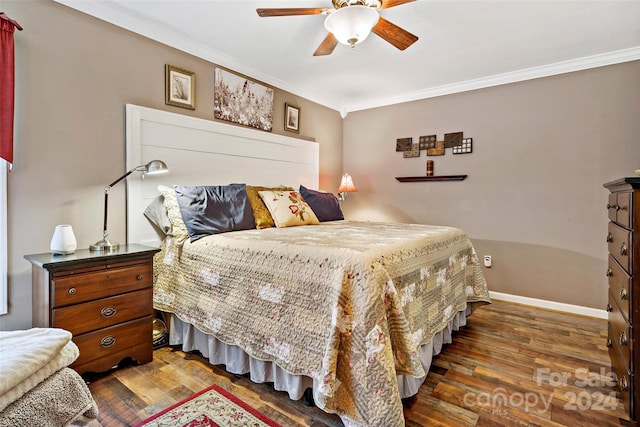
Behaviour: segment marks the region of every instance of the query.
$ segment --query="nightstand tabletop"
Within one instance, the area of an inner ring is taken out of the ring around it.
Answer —
[[[65,255],[52,254],[51,252],[36,254],[25,255],[24,258],[36,266],[42,268],[48,268],[54,266],[61,267],[67,264],[76,264],[84,262],[91,262],[103,260],[111,260],[115,261],[121,258],[131,257],[133,255],[140,255],[158,252],[159,248],[138,244],[120,245],[119,250],[107,252],[103,251],[91,251],[88,249],[78,249],[73,254]]]

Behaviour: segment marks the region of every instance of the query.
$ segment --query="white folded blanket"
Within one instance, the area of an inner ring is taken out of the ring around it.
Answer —
[[[74,362],[80,354],[77,347],[71,340],[72,334],[65,330],[54,328],[33,328],[28,330],[10,331],[0,331],[0,411],[54,373]]]

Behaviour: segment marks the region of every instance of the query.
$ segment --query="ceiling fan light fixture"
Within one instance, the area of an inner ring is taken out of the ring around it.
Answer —
[[[341,43],[352,47],[364,41],[378,21],[379,17],[377,10],[369,6],[357,5],[351,5],[336,10],[329,14],[325,20],[325,28]]]

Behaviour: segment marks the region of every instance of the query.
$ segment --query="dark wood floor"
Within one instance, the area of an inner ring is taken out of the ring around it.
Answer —
[[[468,325],[455,334],[453,343],[445,346],[441,354],[435,358],[427,379],[416,396],[405,403],[406,426],[628,426],[628,418],[614,388],[608,384],[609,360],[606,345],[606,321],[496,301],[491,305],[479,308],[468,320]],[[141,366],[129,365],[92,380],[89,385],[100,410],[100,421],[106,427],[127,426],[139,421],[215,383],[226,389],[284,426],[341,426],[339,418],[324,413],[316,408],[305,406],[302,401],[291,401],[286,393],[274,391],[269,384],[255,384],[246,378],[226,373],[221,367],[211,366],[201,356],[166,347],[155,351],[153,362]]]

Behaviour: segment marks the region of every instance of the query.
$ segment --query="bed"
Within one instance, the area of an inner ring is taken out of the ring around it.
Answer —
[[[156,158],[167,161],[171,175],[161,179],[133,179],[129,182],[128,241],[158,245],[161,249],[154,261],[154,307],[169,315],[170,344],[181,344],[185,351],[198,350],[214,364],[224,364],[228,371],[240,374],[249,373],[255,382],[272,382],[275,389],[287,391],[292,399],[299,399],[307,388],[312,390],[315,403],[325,411],[338,414],[346,426],[404,426],[401,399],[416,394],[429,369],[432,359],[477,306],[490,302],[487,287],[474,248],[464,232],[452,227],[310,219],[304,224],[286,227],[268,201],[279,197],[294,205],[304,189],[318,194],[318,146],[311,142],[129,105],[127,109],[127,160],[129,169]],[[262,188],[258,193],[274,218],[276,227],[240,227],[205,236],[193,234],[192,223],[184,214],[184,192],[210,184],[228,191],[229,185]],[[148,221],[150,207],[160,203],[167,216],[163,221]]]
[[[38,425],[57,426],[78,426],[82,425],[101,426],[97,419],[98,409],[83,379],[74,371],[68,367],[79,355],[78,347],[71,341],[71,333],[62,329],[50,328],[34,328],[27,330],[0,332],[0,426],[14,427]]]

